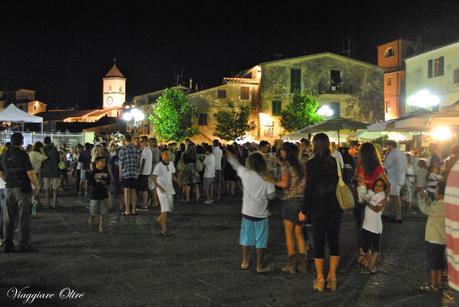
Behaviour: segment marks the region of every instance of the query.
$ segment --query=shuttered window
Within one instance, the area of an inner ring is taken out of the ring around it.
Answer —
[[[242,100],[249,100],[250,98],[250,88],[248,87],[243,87],[245,86],[241,87],[241,95],[240,95]]]
[[[202,126],[206,126],[208,123],[208,114],[206,113],[199,113],[198,124],[198,125]]]
[[[274,100],[273,102],[272,100],[272,115],[276,116],[280,116],[281,115],[282,105],[282,101],[278,100]]]
[[[293,93],[296,91],[301,91],[301,70],[299,69],[291,69],[290,74],[290,92]]]

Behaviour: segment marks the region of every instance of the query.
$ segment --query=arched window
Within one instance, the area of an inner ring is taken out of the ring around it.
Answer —
[[[385,50],[385,54],[384,57],[386,58],[394,56],[394,51],[392,47],[390,47]]]

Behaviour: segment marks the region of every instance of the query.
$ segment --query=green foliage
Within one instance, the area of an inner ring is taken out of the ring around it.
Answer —
[[[291,100],[288,104],[286,108],[281,112],[281,124],[286,131],[290,132],[301,129],[308,126],[318,123],[324,119],[316,113],[319,105],[319,101],[315,96],[301,92],[295,92]]]
[[[155,131],[162,140],[169,141],[179,142],[198,133],[197,132],[197,128],[192,128],[192,121],[196,114],[196,113],[185,94],[180,89],[170,88],[165,90],[161,96],[156,101],[152,109],[152,113],[148,117],[154,127]]]
[[[217,122],[216,129],[214,135],[226,141],[233,141],[237,138],[242,138],[247,132],[252,130],[256,128],[256,125],[254,121],[249,122],[250,111],[249,107],[245,105],[241,105],[237,108],[232,101],[228,103],[228,108],[221,110],[214,114],[214,116]]]

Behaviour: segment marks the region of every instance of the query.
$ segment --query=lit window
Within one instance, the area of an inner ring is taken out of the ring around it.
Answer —
[[[250,88],[248,87],[243,87],[245,86],[241,87],[241,100],[249,100],[250,98]]]
[[[444,74],[444,58],[443,56],[436,59],[435,60],[435,68],[434,75],[437,76],[443,76]]]
[[[386,49],[385,52],[384,57],[386,58],[394,56],[394,49],[391,47],[390,47]]]
[[[391,111],[391,106],[390,101],[386,101],[386,108],[385,112],[388,113]]]

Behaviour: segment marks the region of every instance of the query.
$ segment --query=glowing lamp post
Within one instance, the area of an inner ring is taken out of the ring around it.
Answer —
[[[408,105],[425,109],[435,107],[439,105],[440,101],[439,97],[430,93],[428,90],[422,89],[424,90],[421,90],[415,94],[409,96],[407,100]]]
[[[333,116],[334,112],[328,105],[323,105],[317,110],[317,114],[321,116],[328,117],[329,117]]]
[[[146,118],[145,117],[144,113],[140,110],[134,107],[129,108],[128,106],[123,113],[122,115],[122,119],[128,123],[126,124],[133,122],[132,127],[135,129],[138,125],[139,122],[144,120]]]

